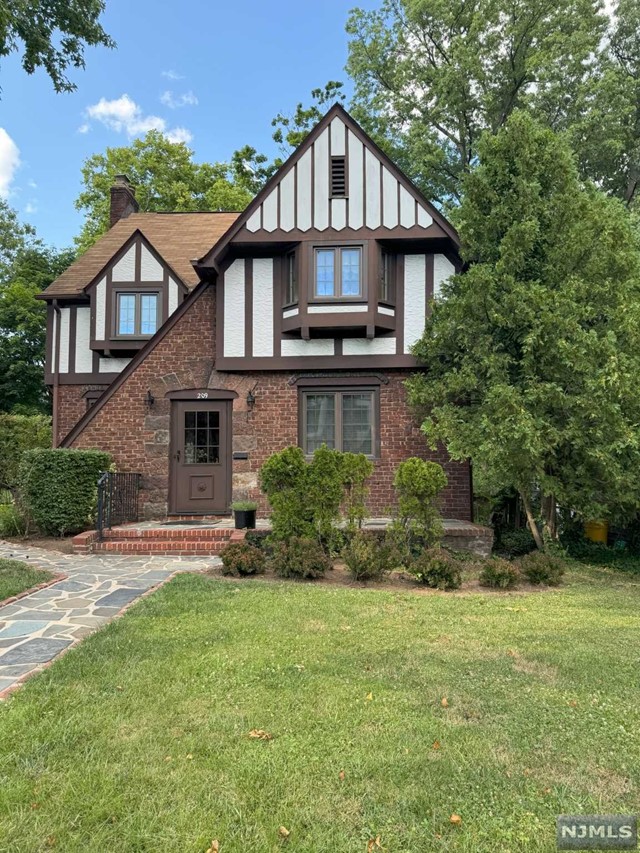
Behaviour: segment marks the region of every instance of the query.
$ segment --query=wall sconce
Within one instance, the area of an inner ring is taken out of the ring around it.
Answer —
[[[247,394],[246,400],[248,411],[252,411],[255,404],[256,400],[255,396],[253,392],[254,389],[250,389]]]
[[[155,402],[155,398],[152,393],[151,390],[148,390],[146,396],[146,405],[150,410],[153,406]]]

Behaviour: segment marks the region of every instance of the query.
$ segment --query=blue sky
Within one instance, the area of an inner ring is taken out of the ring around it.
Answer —
[[[0,70],[0,192],[23,218],[33,224],[44,241],[60,247],[70,244],[82,223],[73,203],[80,190],[80,170],[84,158],[109,146],[123,145],[150,126],[160,126],[172,137],[188,139],[197,161],[227,160],[234,149],[248,143],[270,154],[275,153],[270,121],[278,111],[290,112],[298,101],[308,102],[311,89],[331,79],[346,80],[347,37],[343,29],[354,0],[323,0],[317,3],[288,0],[246,0],[242,3],[200,0],[108,0],[102,24],[118,45],[117,50],[88,49],[86,70],[70,72],[79,89],[75,93],[57,95],[44,71],[28,77],[21,69],[17,54],[3,60]],[[359,7],[376,8],[377,0],[359,0]]]

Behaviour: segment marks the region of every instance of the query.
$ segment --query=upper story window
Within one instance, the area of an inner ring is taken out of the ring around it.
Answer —
[[[322,299],[350,299],[362,297],[363,293],[362,258],[362,247],[335,247],[333,248],[316,248],[314,259],[314,297]]]
[[[297,264],[296,252],[291,252],[286,255],[285,264],[285,305],[294,304],[298,302],[298,287]]]
[[[120,291],[115,294],[115,333],[117,337],[150,337],[155,333],[159,325],[160,296],[158,292],[145,293],[141,292],[130,292]]]

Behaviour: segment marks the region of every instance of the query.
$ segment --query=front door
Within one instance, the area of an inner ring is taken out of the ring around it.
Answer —
[[[211,514],[228,512],[230,499],[231,431],[230,427],[231,401],[183,400],[173,400],[172,404],[170,512],[180,514]]]

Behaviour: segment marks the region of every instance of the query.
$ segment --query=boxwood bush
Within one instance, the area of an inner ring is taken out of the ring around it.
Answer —
[[[59,536],[82,531],[94,524],[97,498],[97,483],[100,473],[111,468],[112,460],[108,453],[94,450],[37,449],[24,452],[20,463],[19,482],[21,504],[28,517],[42,533]]]
[[[481,585],[489,588],[506,590],[511,589],[517,585],[520,577],[517,568],[510,562],[504,559],[498,557],[494,557],[486,561],[479,578]]]
[[[353,579],[357,581],[376,581],[381,580],[394,569],[399,562],[397,551],[389,537],[377,535],[378,531],[357,530],[349,539],[342,551],[342,557]]]
[[[518,561],[518,566],[522,574],[533,585],[544,584],[551,586],[559,586],[565,572],[565,568],[563,560],[555,554],[540,552],[535,552],[522,556]]]
[[[419,582],[436,589],[445,590],[451,590],[458,589],[462,582],[462,564],[451,554],[441,547],[435,546],[425,550],[416,558],[412,561],[408,568],[409,573]]]
[[[223,565],[222,573],[225,575],[235,575],[244,576],[258,574],[264,572],[266,563],[266,556],[264,552],[250,543],[245,541],[231,543],[224,548],[220,554]]]
[[[321,577],[332,568],[332,562],[316,539],[301,537],[291,537],[287,543],[281,541],[275,542],[270,562],[272,570],[279,576],[285,578],[314,579]]]

